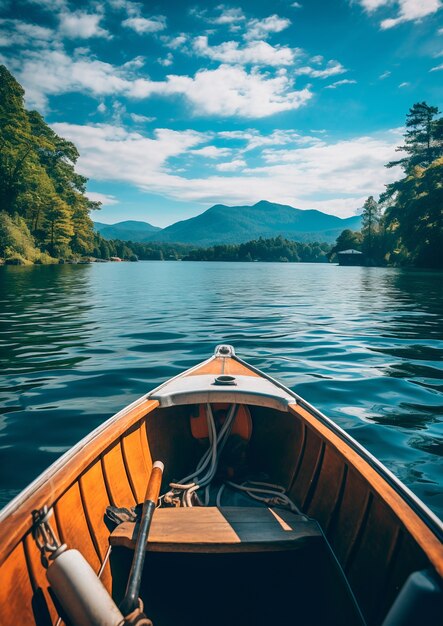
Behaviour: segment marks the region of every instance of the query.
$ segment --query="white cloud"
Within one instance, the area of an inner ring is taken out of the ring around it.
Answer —
[[[119,204],[119,200],[115,196],[107,194],[96,192],[87,192],[88,198],[93,201],[100,202],[104,206],[109,206]]]
[[[170,53],[167,53],[166,57],[162,58],[158,58],[157,61],[159,64],[165,67],[167,67],[173,64],[174,60],[172,53],[168,52]]]
[[[36,40],[48,41],[54,34],[52,29],[40,26],[36,24],[25,23],[18,20],[13,20],[15,23],[17,31],[22,33],[35,41]]]
[[[99,180],[114,180],[130,182],[140,186],[155,184],[156,179],[163,180],[167,175],[163,169],[169,158],[179,155],[204,142],[206,143],[208,138],[206,134],[191,130],[181,131],[175,131],[167,129],[157,129],[154,134],[154,138],[149,138],[138,132],[129,131],[120,126],[103,124],[91,126],[83,126],[65,123],[57,123],[52,125],[55,131],[61,135],[75,142],[82,156],[79,161],[79,168],[89,176]],[[115,158],[118,153],[119,159]]]
[[[23,46],[36,46],[45,45],[55,37],[55,33],[52,29],[14,19],[0,19],[0,47]]]
[[[379,8],[393,3],[394,0],[358,0],[363,7],[367,12],[373,12]]]
[[[301,75],[306,75],[313,78],[327,78],[331,76],[338,75],[346,72],[346,69],[339,61],[329,60],[326,66],[323,70],[313,68],[309,66],[300,67],[296,69],[296,74]]]
[[[147,116],[139,114],[131,113],[133,114],[130,114],[131,119],[136,123],[147,123],[155,121],[157,118],[153,116]]]
[[[357,82],[356,80],[350,79],[344,79],[342,80],[336,81],[333,83],[327,86],[326,85],[326,89],[334,89],[340,86],[348,84],[356,84]]]
[[[222,65],[214,70],[202,70],[196,73],[194,77],[174,75],[169,75],[166,81],[153,82],[149,81],[135,81],[130,93],[135,97],[143,98],[154,94],[163,95],[182,95],[190,102],[196,112],[203,115],[226,116],[238,116],[248,118],[257,118],[269,116],[279,112],[297,109],[305,104],[313,96],[308,87],[298,91],[293,90],[292,82],[284,70],[280,70],[274,78],[255,69],[248,73],[242,67]]]
[[[272,145],[277,146],[292,144],[297,146],[316,143],[320,141],[317,137],[306,135],[301,135],[295,131],[289,130],[275,130],[269,134],[265,135],[254,129],[249,129],[242,131],[223,131],[218,133],[218,137],[228,140],[238,140],[243,141],[247,144],[237,150],[243,154],[252,150]]]
[[[218,174],[205,178],[180,175],[180,167],[172,169],[169,159],[192,153],[198,146],[212,140],[210,135],[189,130],[184,131],[158,130],[152,138],[111,125],[81,126],[61,123],[52,125],[57,133],[71,140],[78,146],[81,155],[78,165],[82,173],[97,180],[130,183],[147,192],[160,194],[169,198],[205,204],[219,202],[234,204],[249,204],[264,198],[302,208],[317,208],[343,217],[352,215],[369,195],[377,195],[399,172],[385,169],[384,164],[396,157],[395,147],[401,139],[401,130],[395,129],[386,133],[360,137],[333,143],[323,142],[305,147],[267,149],[263,152],[264,162],[262,166],[245,168],[246,158],[234,156],[231,162],[217,164]],[[235,173],[236,167],[243,168],[241,175]]]
[[[367,12],[371,13],[382,7],[387,7],[396,6],[398,13],[396,17],[384,19],[380,24],[382,29],[388,29],[396,26],[402,23],[410,21],[418,21],[429,15],[436,13],[442,6],[441,0],[358,0],[361,5]]]
[[[124,63],[121,67],[125,69],[139,69],[145,65],[145,58],[142,56],[137,56]]]
[[[47,49],[43,51],[37,50],[24,52],[20,58],[10,58],[8,64],[26,90],[26,100],[29,106],[35,107],[41,111],[46,109],[48,96],[74,92],[82,92],[98,97],[108,95],[121,94],[130,90],[131,82],[127,77],[129,70],[115,67],[107,63],[81,55],[74,58],[66,54],[63,50],[55,49]]]
[[[410,82],[403,82],[399,84],[399,88],[403,88],[408,87],[410,86]]]
[[[216,14],[214,15],[208,15],[208,10],[193,9],[190,11],[191,15],[204,20],[209,23],[217,25],[226,25],[231,27],[237,25],[245,20],[245,16],[241,8],[227,7],[222,4],[215,8]]]
[[[88,94],[94,97],[109,95],[124,96],[136,99],[144,99],[156,95],[168,98],[178,96],[185,98],[197,115],[236,116],[251,118],[260,118],[301,107],[313,96],[308,87],[298,91],[294,89],[293,82],[282,68],[275,76],[260,72],[255,68],[249,72],[240,67],[223,65],[214,70],[201,70],[193,76],[179,75],[169,75],[163,82],[135,76],[134,71],[141,64],[136,60],[135,66],[130,62],[118,67],[84,55],[73,57],[58,49],[46,49],[43,55],[41,50],[25,51],[19,59],[14,57],[8,58],[8,64],[26,90],[26,98],[29,105],[43,111],[47,108],[48,96],[77,92]]]
[[[27,0],[29,4],[37,5],[43,9],[53,11],[57,10],[66,9],[68,4],[67,0]]]
[[[227,24],[229,25],[244,21],[245,17],[241,8],[227,8],[220,4],[220,14],[216,17],[209,20],[211,23],[216,24],[222,25]]]
[[[105,113],[107,109],[106,104],[103,102],[101,102],[97,107],[97,111],[101,113]]]
[[[399,12],[398,17],[384,20],[380,24],[382,29],[388,29],[398,25],[398,24],[409,21],[418,21],[429,15],[430,15],[438,11],[442,6],[441,0],[399,0]]]
[[[149,18],[139,17],[130,17],[123,21],[122,25],[133,30],[140,35],[148,33],[152,33],[161,31],[166,28],[166,18],[163,16],[156,16]]]
[[[431,72],[435,71],[439,71],[443,70],[443,64],[436,66],[430,69]]]
[[[246,31],[243,37],[247,40],[258,40],[265,39],[272,34],[281,32],[290,26],[291,22],[288,18],[282,18],[275,14],[262,19],[257,19],[255,18],[248,21]]]
[[[206,146],[202,148],[192,150],[191,153],[195,155],[208,158],[213,159],[230,156],[231,152],[230,148],[221,148],[211,145],[210,146]]]
[[[181,48],[189,40],[189,36],[183,33],[179,35],[174,37],[167,36],[165,35],[160,38],[165,45],[170,48],[174,50]]]
[[[293,2],[290,6],[293,8],[299,9],[303,7],[302,6],[299,2]]]
[[[103,14],[92,14],[79,11],[75,12],[63,12],[59,14],[59,22],[60,20],[59,30],[62,35],[68,38],[77,39],[87,39],[93,37],[111,38],[110,33],[99,26]]]
[[[208,36],[199,36],[194,39],[193,46],[193,50],[200,55],[223,63],[246,64],[277,66],[284,66],[291,65],[294,60],[294,51],[287,47],[277,46],[273,46],[264,41],[252,41],[241,47],[237,41],[228,41],[215,46],[208,45]]]
[[[245,167],[246,166],[246,162],[242,159],[235,159],[235,160],[228,162],[220,163],[216,165],[216,169],[221,172],[231,172],[236,171]]]
[[[116,10],[121,10],[125,12],[129,16],[139,16],[143,7],[142,3],[136,2],[131,1],[133,0],[107,0],[107,4]]]
[[[387,78],[391,75],[391,71],[386,71],[380,75],[379,78],[381,80],[383,80]]]

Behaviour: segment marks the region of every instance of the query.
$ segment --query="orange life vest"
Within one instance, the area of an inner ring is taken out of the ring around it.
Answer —
[[[237,412],[231,430],[230,435],[238,435],[247,442],[249,441],[252,433],[252,421],[249,409],[246,405],[238,405]],[[206,410],[206,405],[200,404],[197,412],[191,415],[190,423],[193,437],[200,440],[209,438]],[[226,403],[211,404],[213,413],[216,422],[217,430],[223,424],[227,416],[231,404]]]

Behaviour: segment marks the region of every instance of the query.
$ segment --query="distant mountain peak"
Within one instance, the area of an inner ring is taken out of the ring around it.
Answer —
[[[253,239],[275,237],[280,235],[292,240],[310,242],[333,242],[344,229],[358,230],[361,226],[361,216],[356,216],[344,219],[313,209],[304,210],[266,200],[261,200],[252,206],[228,206],[221,204],[216,204],[197,216],[179,221],[163,229],[156,228],[147,223],[130,220],[112,225],[101,225],[96,229],[105,237],[144,242],[151,241],[175,243],[184,243],[202,246],[231,243],[242,243]]]
[[[267,238],[281,235],[295,241],[310,241],[333,242],[342,231],[347,228],[359,230],[361,221],[359,217],[344,219],[315,210],[302,210],[286,205],[271,202],[267,200],[261,200],[251,206],[228,206],[221,204],[214,205],[198,216],[175,223],[151,236],[151,241],[183,243],[205,246],[226,243],[240,243],[261,237]]]
[[[117,239],[129,241],[144,241],[156,232],[161,230],[160,228],[152,225],[147,222],[134,220],[127,220],[113,224],[106,224],[99,222],[94,222],[94,229],[98,232],[106,239]]]

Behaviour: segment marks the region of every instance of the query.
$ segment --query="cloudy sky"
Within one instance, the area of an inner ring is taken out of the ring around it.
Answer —
[[[104,203],[95,220],[110,223],[134,218],[162,226],[200,213],[214,203],[249,204],[265,199],[302,208],[316,208],[345,218],[356,213],[368,195],[378,195],[397,172],[383,168],[399,144],[406,113],[413,103],[421,100],[443,108],[443,0],[255,0],[224,3],[207,1],[163,0],[152,2],[113,0],[74,2],[67,0],[0,0],[0,63],[4,63],[26,89],[26,107],[38,109],[59,134],[75,142],[81,154],[77,168],[89,178],[88,195]]]

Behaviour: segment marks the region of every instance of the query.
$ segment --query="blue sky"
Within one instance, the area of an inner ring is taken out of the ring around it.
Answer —
[[[383,167],[400,143],[406,113],[414,102],[423,101],[443,107],[443,0],[260,0],[225,3],[215,2],[104,0],[77,2],[65,0],[0,0],[0,59],[25,87],[27,107],[39,110],[58,133],[75,142],[81,154],[77,168],[89,178],[88,194],[104,203],[95,220],[110,223],[128,219],[143,220],[161,226],[196,215],[218,201],[227,205],[250,204],[265,199],[306,209],[314,208],[343,217],[356,214],[368,195],[377,195],[400,173]]]

